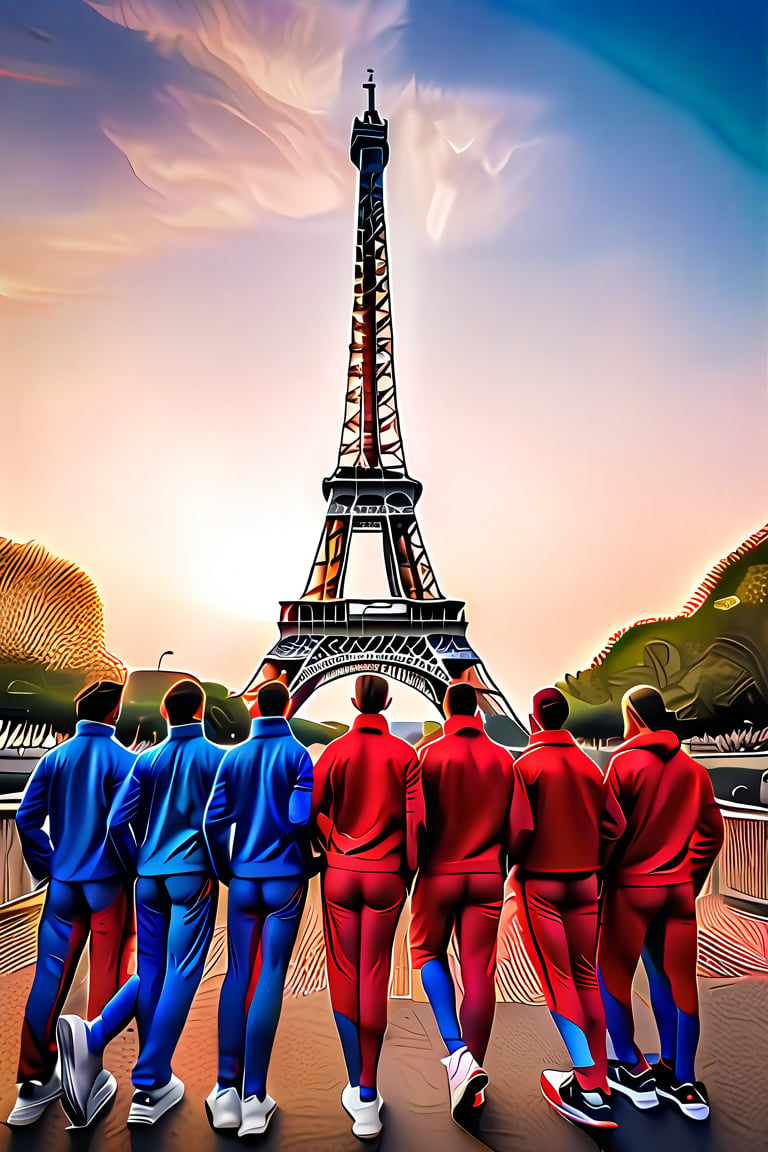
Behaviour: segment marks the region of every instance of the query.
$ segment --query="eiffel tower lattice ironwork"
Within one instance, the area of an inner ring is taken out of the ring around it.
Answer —
[[[345,409],[337,467],[322,483],[328,506],[326,520],[307,584],[300,600],[281,601],[280,636],[245,689],[247,701],[267,674],[284,673],[291,691],[293,712],[321,685],[350,673],[379,672],[414,687],[439,707],[451,679],[463,678],[477,687],[481,706],[486,713],[507,715],[519,725],[519,721],[467,641],[464,602],[443,597],[421,536],[415,510],[423,486],[407,472],[397,407],[382,174],[389,158],[388,125],[376,109],[373,72],[369,69],[367,111],[353,123],[350,156],[360,173],[353,315]],[[359,532],[380,533],[390,598],[354,601],[343,596],[352,535]]]

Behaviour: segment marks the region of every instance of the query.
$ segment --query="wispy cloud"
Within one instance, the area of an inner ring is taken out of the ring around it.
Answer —
[[[99,118],[95,130],[126,158],[125,172],[103,183],[95,200],[68,214],[57,207],[48,218],[14,219],[0,229],[4,255],[0,294],[17,301],[45,301],[62,293],[89,291],[112,264],[161,252],[192,233],[255,228],[275,214],[296,218],[320,215],[350,204],[354,186],[350,176],[345,83],[358,85],[365,64],[384,64],[407,22],[407,0],[263,0],[85,0],[103,19],[143,38],[160,69],[148,109],[144,98],[139,112],[124,99]],[[528,97],[472,91],[453,92],[410,81],[387,81],[379,102],[396,126],[398,167],[391,179],[408,179],[408,201],[415,225],[437,242],[465,243],[503,226],[519,209],[538,149],[535,128],[541,105]],[[88,84],[98,102],[109,80]]]

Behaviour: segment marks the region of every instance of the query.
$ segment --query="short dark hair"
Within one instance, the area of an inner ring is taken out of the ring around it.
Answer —
[[[389,686],[387,680],[383,677],[375,675],[363,675],[357,678],[355,685],[355,700],[362,714],[379,714],[387,704],[389,693]]]
[[[533,696],[532,713],[534,718],[545,731],[555,731],[561,729],[567,720],[569,712],[568,700],[562,692],[554,686],[539,691]]]
[[[201,685],[190,679],[186,679],[177,682],[166,694],[163,700],[169,723],[173,726],[193,722],[200,706],[205,700],[205,695]]]
[[[271,717],[282,716],[290,699],[289,690],[281,680],[273,680],[265,683],[258,689],[257,696],[258,710],[262,717]]]
[[[123,685],[113,681],[98,681],[86,686],[75,699],[76,717],[80,720],[87,720],[102,722],[118,707],[121,701],[123,690]]]
[[[661,693],[656,689],[650,686],[644,686],[630,692],[628,702],[648,729],[655,731],[667,728],[672,718],[667,711]]]
[[[477,710],[478,703],[477,692],[473,685],[466,683],[457,683],[449,686],[446,692],[444,703],[450,710],[452,715],[469,716],[474,716]]]

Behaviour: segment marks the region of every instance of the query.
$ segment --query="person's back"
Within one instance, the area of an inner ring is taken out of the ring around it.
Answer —
[[[425,832],[419,854],[420,865],[426,872],[499,872],[501,848],[506,848],[509,813],[515,782],[513,759],[509,752],[489,739],[479,716],[453,715],[446,720],[444,736],[425,746],[420,758],[425,811]]]
[[[607,785],[626,815],[627,827],[611,859],[611,872],[617,885],[675,884],[693,880],[703,860],[711,862],[711,849],[722,834],[722,822],[707,769],[683,752],[676,734],[662,729],[643,731],[627,740],[611,759],[606,776]]]
[[[599,769],[586,752],[581,749],[566,729],[532,731],[528,746],[516,761],[516,768],[529,800],[532,816],[532,831],[518,862],[527,873],[571,873],[595,871],[600,865],[601,830],[606,800],[604,781]]]
[[[205,831],[217,874],[229,887],[227,936],[228,966],[219,1001],[219,1055],[217,1083],[205,1102],[214,1129],[237,1129],[242,1137],[264,1133],[277,1104],[267,1093],[268,1066],[282,1004],[285,978],[306,898],[309,849],[307,830],[311,806],[313,771],[308,751],[294,738],[286,718],[290,705],[289,691],[280,680],[266,681],[258,690],[256,704],[261,714],[253,720],[250,739],[228,753],[221,763],[205,815]],[[262,959],[253,985],[253,959],[258,953]]]
[[[304,874],[306,866],[305,837],[299,830],[307,825],[312,787],[312,764],[306,749],[296,740],[284,716],[261,716],[253,719],[250,740],[227,753],[217,777],[216,787],[206,813],[206,834],[211,842],[218,821],[223,820],[232,832],[231,846],[227,845],[231,870],[234,877],[249,878]],[[306,793],[306,812],[301,812],[296,792]]]
[[[598,962],[608,1027],[618,1060],[609,1064],[610,1083],[640,1107],[654,1107],[658,1094],[667,1098],[693,1119],[704,1119],[710,1113],[705,1086],[694,1077],[699,1028],[696,958],[697,944],[696,897],[723,842],[723,824],[707,772],[681,750],[678,738],[669,730],[670,718],[658,689],[642,686],[627,693],[622,702],[625,725],[625,742],[611,760],[606,777],[609,796],[619,807],[627,825],[607,858]],[[644,957],[660,1039],[661,1060],[651,1068],[634,1038],[632,983],[641,953]]]
[[[415,850],[414,832],[420,809],[420,790],[417,758],[412,746],[390,733],[386,720],[379,714],[365,713],[357,716],[350,731],[328,745],[315,765],[313,806],[328,865],[365,871],[399,872],[408,866],[408,849]]]
[[[411,746],[391,735],[382,713],[390,702],[386,680],[377,676],[360,676],[356,682],[353,703],[359,713],[350,732],[328,745],[315,765],[312,810],[316,833],[327,862],[322,885],[329,991],[349,1077],[341,1102],[353,1119],[353,1134],[369,1138],[381,1131],[381,1099],[376,1089],[379,1056],[387,1021],[387,1000],[392,948],[397,922],[406,897],[406,878],[416,861],[417,835],[423,808],[418,758]]]
[[[103,681],[89,685],[76,698],[77,725],[75,735],[43,756],[30,777],[17,813],[17,827],[25,859],[33,877],[49,880],[38,933],[38,960],[25,1011],[18,1075],[20,1087],[17,1102],[8,1119],[11,1126],[34,1123],[61,1091],[54,1029],[90,931],[89,1008],[98,1012],[115,991],[125,966],[131,914],[131,880],[107,835],[109,810],[132,770],[134,756],[114,739],[114,727],[122,692],[121,684]]]

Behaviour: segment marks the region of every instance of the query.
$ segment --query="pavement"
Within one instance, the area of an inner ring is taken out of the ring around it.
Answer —
[[[484,1146],[496,1152],[590,1152],[597,1146],[611,1152],[762,1152],[768,1148],[768,1094],[765,1090],[768,1061],[768,978],[759,976],[733,980],[700,979],[703,1029],[697,1071],[708,1087],[713,1111],[708,1122],[696,1123],[665,1106],[640,1114],[625,1099],[617,1099],[614,1110],[619,1127],[608,1142],[600,1144],[553,1113],[540,1094],[539,1077],[543,1067],[567,1068],[565,1050],[545,1008],[536,1005],[499,1003],[486,1065],[491,1080],[479,1130],[470,1135],[450,1119],[445,1072],[438,1059],[444,1054],[427,1004],[401,999],[390,1001],[390,1022],[380,1066],[380,1089],[385,1101],[383,1134],[364,1145],[389,1152],[470,1152]],[[221,973],[201,984],[174,1061],[174,1070],[186,1083],[185,1100],[152,1129],[129,1132],[125,1125],[130,1099],[130,1070],[136,1054],[136,1032],[132,1028],[110,1044],[105,1062],[118,1078],[119,1090],[113,1107],[88,1133],[69,1133],[61,1106],[54,1104],[36,1126],[14,1131],[0,1124],[0,1152],[173,1152],[232,1152],[238,1140],[211,1131],[202,1104],[216,1077],[216,1014]],[[306,996],[286,997],[270,1071],[269,1090],[280,1105],[267,1133],[255,1141],[270,1152],[353,1152],[361,1147],[338,1100],[346,1078],[326,989]],[[33,969],[29,966],[0,976],[3,1010],[0,1022],[0,1115],[6,1116],[12,1107],[21,1020]],[[639,1040],[647,1051],[657,1042],[641,986],[635,996]],[[83,1011],[84,985],[82,972],[70,1000],[70,1010]]]

